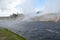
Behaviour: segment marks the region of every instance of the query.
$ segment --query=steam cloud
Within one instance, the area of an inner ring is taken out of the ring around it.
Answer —
[[[21,13],[22,12],[23,13],[24,11],[25,15],[27,13],[33,12],[34,10],[34,6],[33,8],[32,1],[34,0],[0,0],[0,16],[8,16],[12,14],[13,13],[18,13],[16,12]]]

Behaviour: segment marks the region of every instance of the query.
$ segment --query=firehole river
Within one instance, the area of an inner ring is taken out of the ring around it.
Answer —
[[[24,37],[28,40],[60,40],[60,22],[20,22],[8,21],[2,21],[4,22],[0,21],[0,27],[4,27],[20,35]]]

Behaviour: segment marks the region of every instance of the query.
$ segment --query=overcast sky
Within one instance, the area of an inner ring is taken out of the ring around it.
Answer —
[[[44,3],[44,0],[0,0],[0,16],[8,16],[12,14],[13,13],[18,13],[16,12],[21,13],[25,13],[25,14],[39,10],[42,10],[44,6],[43,7]]]
[[[45,12],[49,13],[53,13],[60,12],[60,0],[45,0]]]
[[[30,14],[36,11],[41,10],[46,13],[47,11],[47,13],[50,12],[59,12],[60,10],[60,0],[0,0],[0,16],[8,16],[12,14],[13,13],[17,13],[18,12],[19,13]]]

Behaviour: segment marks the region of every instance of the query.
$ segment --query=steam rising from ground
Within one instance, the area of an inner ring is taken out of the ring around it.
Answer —
[[[33,7],[31,3],[33,1],[31,0],[0,0],[0,16],[8,16],[13,13],[23,13],[23,11],[25,15],[27,13],[33,11]]]
[[[21,5],[25,3],[27,1],[25,0],[0,0],[0,13],[1,15],[0,16],[7,16],[13,13],[17,13],[17,12],[21,13],[21,10],[17,9],[16,7],[17,5]],[[21,8],[20,7],[20,9],[21,9]]]

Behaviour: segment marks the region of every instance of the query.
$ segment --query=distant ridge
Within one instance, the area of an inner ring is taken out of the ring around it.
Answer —
[[[0,20],[11,20],[22,19],[24,18],[24,15],[22,14],[12,14],[12,15],[5,17],[0,17]]]
[[[60,21],[60,13],[49,13],[42,15],[33,17],[32,20],[33,21],[52,21],[56,22]]]

